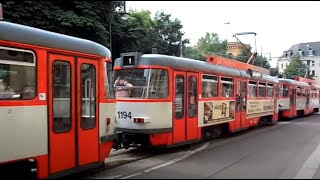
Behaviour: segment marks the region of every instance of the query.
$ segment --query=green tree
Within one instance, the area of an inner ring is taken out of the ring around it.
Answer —
[[[214,33],[211,33],[211,34],[207,32],[205,36],[206,37],[201,37],[198,41],[197,45],[197,49],[198,49],[201,55],[206,56],[206,55],[211,53],[220,54],[226,54],[227,47],[228,43],[227,40],[220,40],[218,34]]]
[[[193,59],[202,59],[206,57],[202,56],[195,46],[189,46],[185,48],[184,53],[184,57],[190,58]]]
[[[252,53],[251,52],[251,47],[250,49],[244,48],[241,52],[239,56],[235,56],[235,59],[242,62],[247,62],[250,57]]]
[[[189,43],[189,39],[183,39],[184,32],[181,30],[183,27],[180,20],[176,18],[172,20],[171,18],[171,14],[167,14],[162,11],[158,11],[160,12],[156,12],[155,17],[153,21],[154,22],[153,33],[154,39],[152,47],[158,48],[158,52],[161,54],[171,55],[176,56],[180,56],[180,46],[186,46],[184,45]]]
[[[270,74],[271,76],[275,76],[279,77],[279,72],[278,67],[274,68],[270,68]]]
[[[266,57],[263,56],[258,54],[255,59],[253,65],[262,67],[268,69],[270,69],[271,66]],[[238,56],[234,58],[242,62],[247,62],[250,57],[252,54],[251,49],[244,48],[241,52],[242,53]]]
[[[181,31],[182,27],[181,21],[177,19],[172,19],[170,14],[167,14],[161,11],[156,13],[155,17],[151,19],[151,15],[150,11],[141,10],[143,11],[130,11],[130,17],[128,20],[124,21],[119,18],[115,16],[115,20],[112,31],[113,47],[116,50],[113,50],[113,58],[119,57],[121,52],[130,52],[135,51],[143,53],[151,53],[153,48],[157,48],[159,54],[163,54],[176,56],[180,56],[181,40],[183,49],[185,49],[186,44],[188,44],[189,40],[183,38],[184,32]]]
[[[258,66],[268,69],[272,68],[271,67],[266,57],[259,55],[258,54],[253,64],[256,66]]]
[[[112,14],[114,2],[110,1],[65,1],[60,0],[56,1],[0,1],[3,5],[4,9],[4,16],[5,20],[12,22],[30,26],[73,36],[87,39],[109,46],[109,38],[108,23],[113,19]]]
[[[301,56],[298,54],[296,54],[292,56],[289,64],[287,67],[284,72],[285,78],[293,79],[297,76],[299,76],[304,77],[306,73],[308,70],[307,66],[301,61]],[[308,78],[310,78],[309,76]]]
[[[130,18],[126,20],[121,19],[118,13],[116,13],[115,20],[112,25],[112,47],[113,52],[112,53],[114,58],[119,57],[121,52],[130,52],[135,51],[143,53],[150,53],[151,51],[153,41],[152,40],[153,36],[152,35],[153,21],[150,15],[151,15],[150,11],[145,11],[143,10],[139,12],[137,11],[130,11]]]
[[[205,36],[200,38],[198,41],[196,46],[186,49],[185,56],[189,58],[192,58],[197,57],[197,59],[204,58],[210,54],[217,54],[219,55],[226,54],[227,48],[228,43],[227,40],[220,40],[218,34],[214,33],[209,33],[207,32]]]

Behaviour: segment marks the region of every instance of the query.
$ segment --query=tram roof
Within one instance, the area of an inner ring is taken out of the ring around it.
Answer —
[[[293,85],[302,86],[308,86],[309,88],[310,85],[308,83],[304,82],[297,81],[292,79],[279,78],[279,83],[288,83]]]
[[[245,71],[229,67],[228,67],[217,65],[212,64],[205,61],[197,60],[186,58],[172,56],[157,54],[143,54],[140,58],[138,62],[138,66],[162,66],[166,67],[175,68],[188,69],[192,71],[200,71],[206,73],[212,73],[223,74],[231,76],[243,77],[260,80],[263,80],[271,82],[278,83],[277,78],[267,75],[263,74],[261,78],[251,78]],[[121,67],[121,62],[122,64],[121,58],[117,58],[114,65],[115,67],[117,66]]]
[[[9,41],[27,44],[46,47],[51,48],[66,50],[96,55],[104,57],[111,57],[111,53],[109,49],[99,44],[92,41],[80,38],[70,36],[52,32],[28,26],[18,24],[4,21],[0,21],[0,40]]]

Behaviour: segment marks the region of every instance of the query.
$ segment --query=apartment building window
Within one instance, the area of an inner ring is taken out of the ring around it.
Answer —
[[[312,61],[312,66],[315,66],[315,61]]]
[[[308,50],[308,54],[309,56],[313,56],[313,51],[310,47]]]
[[[312,70],[312,76],[315,76],[315,70]]]
[[[303,55],[303,51],[300,49],[299,48],[298,52],[301,57]]]
[[[283,64],[282,62],[281,67],[283,70]]]

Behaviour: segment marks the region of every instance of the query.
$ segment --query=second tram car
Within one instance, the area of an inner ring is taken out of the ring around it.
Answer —
[[[299,77],[298,76],[295,80],[291,79],[287,79],[279,78],[279,114],[280,118],[294,118],[303,116],[308,115],[315,112],[319,112],[319,86],[317,86],[315,80],[309,80]]]
[[[220,57],[210,57],[205,61],[155,54],[124,53],[120,58],[116,59],[114,67],[114,75],[117,103],[116,109],[117,113],[116,130],[119,134],[119,140],[125,147],[145,145],[170,147],[216,137],[226,130],[233,132],[249,128],[264,123],[276,123],[278,119],[278,104],[277,99],[278,79],[269,75],[269,70],[233,60]]]

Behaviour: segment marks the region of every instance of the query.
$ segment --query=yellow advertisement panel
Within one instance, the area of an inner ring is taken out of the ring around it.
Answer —
[[[263,116],[270,115],[274,114],[274,99],[270,99],[266,100],[248,100],[247,103],[247,117],[251,117],[250,118],[254,117],[258,117]]]
[[[220,101],[208,102],[204,102],[204,120],[203,118],[204,124],[205,124],[221,122],[233,120],[235,119],[235,101],[231,101],[225,100],[227,101]]]

